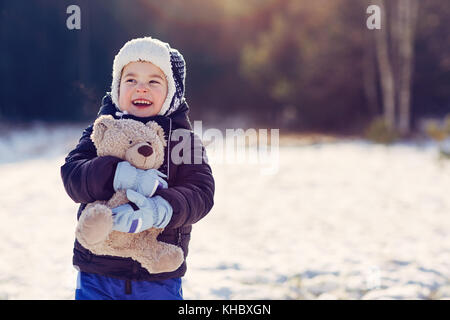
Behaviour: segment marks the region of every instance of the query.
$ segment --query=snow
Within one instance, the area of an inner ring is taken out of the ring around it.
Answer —
[[[450,299],[450,173],[450,162],[438,159],[437,145],[431,144],[400,143],[389,147],[348,139],[311,144],[280,144],[278,172],[273,175],[261,174],[260,166],[251,163],[233,164],[220,162],[209,156],[216,183],[215,205],[209,215],[193,226],[188,261],[188,270],[183,280],[184,299]],[[79,126],[54,126],[50,128],[43,125],[9,132],[0,136],[0,210],[2,221],[0,225],[0,299],[73,299],[77,272],[71,264],[77,206],[65,193],[60,176],[60,168],[68,151],[76,145],[83,128]]]

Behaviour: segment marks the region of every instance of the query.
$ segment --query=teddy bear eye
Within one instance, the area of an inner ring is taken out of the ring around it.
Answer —
[[[129,140],[129,144],[132,144],[134,142],[131,140]]]
[[[150,145],[152,144],[148,141],[145,142],[148,143]]]

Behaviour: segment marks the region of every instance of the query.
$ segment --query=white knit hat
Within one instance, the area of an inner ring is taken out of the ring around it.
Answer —
[[[167,96],[158,115],[168,115],[177,109],[184,99],[185,62],[183,56],[175,49],[170,48],[169,44],[150,37],[132,39],[125,44],[114,58],[113,67],[111,91],[111,99],[116,106],[120,111],[119,100],[119,89],[123,68],[130,62],[144,61],[151,62],[162,70],[166,77],[168,88]]]

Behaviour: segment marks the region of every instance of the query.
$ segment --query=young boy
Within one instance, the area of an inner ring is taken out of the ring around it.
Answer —
[[[151,120],[156,121],[164,130],[168,142],[166,147],[164,164],[156,171],[138,171],[127,162],[112,156],[98,157],[90,137],[93,125],[85,129],[77,147],[69,153],[60,171],[65,189],[70,197],[76,202],[81,204],[78,211],[78,219],[86,204],[98,200],[108,200],[116,190],[125,189],[141,190],[158,180],[163,184],[148,201],[153,202],[154,212],[145,212],[157,218],[149,221],[158,221],[158,226],[165,229],[157,239],[183,248],[185,260],[176,271],[157,274],[151,274],[138,263],[130,258],[95,255],[83,247],[75,239],[73,265],[79,270],[75,299],[182,299],[181,277],[186,273],[186,258],[192,225],[204,217],[213,207],[214,181],[210,167],[206,161],[206,157],[194,159],[194,155],[204,155],[204,148],[199,139],[194,137],[188,115],[189,108],[184,98],[185,78],[185,62],[182,55],[167,44],[156,39],[147,37],[131,40],[124,45],[114,59],[111,92],[104,97],[98,115],[110,114],[117,119],[124,118],[133,119],[145,123]],[[115,230],[127,232],[130,226],[126,225],[126,216],[133,213],[132,205],[126,204],[113,209]],[[172,159],[171,150],[180,143],[185,144],[182,150],[190,150],[191,159],[181,163]],[[172,135],[180,137],[180,133],[184,138],[179,140],[171,139]],[[154,226],[150,222],[145,228]],[[167,182],[161,179],[167,176]]]

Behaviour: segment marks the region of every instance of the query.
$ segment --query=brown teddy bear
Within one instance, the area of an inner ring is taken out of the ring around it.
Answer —
[[[129,202],[125,190],[118,190],[109,201],[98,201],[88,204],[80,216],[76,230],[76,237],[81,245],[97,255],[107,255],[123,257],[130,257],[138,262],[151,273],[171,272],[177,269],[185,259],[181,248],[171,244],[157,241],[157,237],[164,229],[151,228],[139,233],[127,233],[112,230],[113,220],[111,209]],[[166,144],[163,129],[153,120],[145,124],[131,119],[123,119],[117,120],[109,115],[98,117],[94,124],[91,139],[96,147],[98,156],[115,156],[127,161],[138,169],[157,169],[164,163],[164,148]],[[141,154],[138,149],[146,146],[152,148],[154,152]]]

